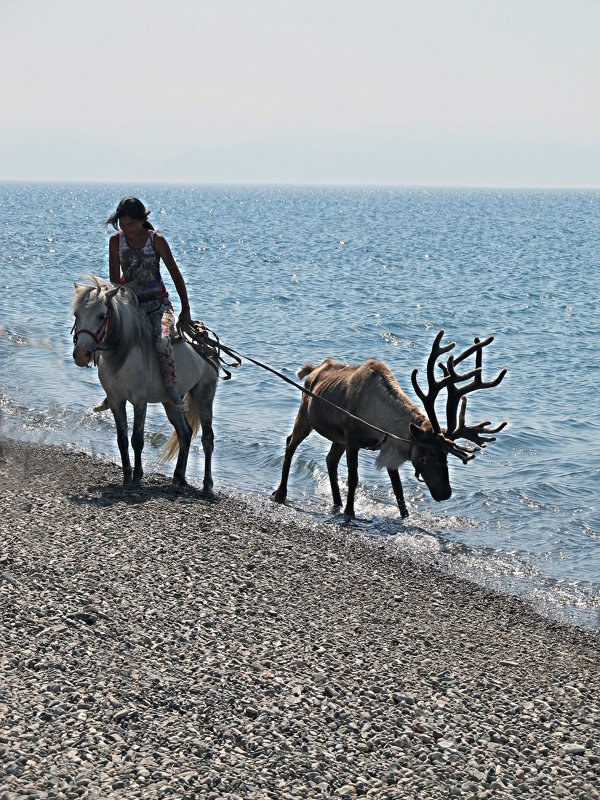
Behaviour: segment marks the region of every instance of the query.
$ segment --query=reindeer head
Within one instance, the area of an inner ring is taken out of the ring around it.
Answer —
[[[412,384],[424,407],[428,419],[420,428],[411,422],[410,432],[415,444],[411,458],[417,479],[426,483],[434,500],[439,501],[448,499],[452,492],[448,476],[447,455],[453,455],[466,464],[482,448],[489,442],[495,441],[495,436],[489,436],[500,431],[507,425],[505,421],[495,428],[489,428],[490,422],[485,421],[469,427],[465,423],[467,394],[480,389],[492,388],[501,382],[508,370],[503,369],[494,380],[486,382],[482,381],[482,350],[495,339],[492,335],[483,341],[476,337],[473,344],[457,357],[449,356],[445,364],[437,362],[440,356],[455,348],[455,343],[440,345],[445,331],[440,329],[433,342],[426,369],[428,389],[426,394],[417,381],[418,370],[414,369],[411,376]],[[447,389],[446,414],[446,428],[441,427],[436,415],[435,404],[438,395],[443,388]],[[463,374],[456,373],[455,366],[473,354],[476,358],[475,368]],[[475,448],[457,444],[459,437],[475,443]],[[440,381],[435,378],[436,365],[442,370],[443,376]]]
[[[439,502],[449,499],[452,493],[449,477],[447,459],[447,452],[440,444],[438,434],[434,432],[430,423],[427,419],[421,427],[410,422],[410,435],[415,444],[411,450],[411,459],[417,480],[426,484],[434,500]]]

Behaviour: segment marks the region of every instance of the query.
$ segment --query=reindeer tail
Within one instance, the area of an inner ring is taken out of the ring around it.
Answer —
[[[314,365],[307,363],[296,372],[297,379],[301,379],[305,377],[317,368]]]

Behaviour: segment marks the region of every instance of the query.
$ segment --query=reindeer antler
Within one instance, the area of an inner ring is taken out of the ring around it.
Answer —
[[[435,433],[441,433],[441,427],[437,419],[435,408],[435,401],[441,389],[448,385],[452,377],[447,375],[440,381],[436,381],[434,373],[437,359],[443,354],[449,351],[455,347],[454,341],[442,347],[440,343],[444,335],[444,331],[442,328],[437,334],[432,345],[431,351],[427,361],[426,373],[428,386],[428,391],[426,395],[418,383],[417,379],[418,369],[414,369],[411,375],[411,380],[415,391],[421,400],[427,415],[431,423]]]
[[[495,440],[491,435],[500,431],[508,424],[504,422],[495,428],[487,428],[491,424],[488,420],[471,427],[465,424],[466,406],[467,402],[466,395],[477,390],[495,387],[501,382],[508,370],[504,369],[493,380],[485,382],[482,378],[482,350],[494,340],[493,335],[482,341],[476,336],[473,344],[457,356],[449,356],[446,363],[438,364],[444,376],[441,380],[436,380],[434,372],[438,358],[455,347],[455,342],[445,346],[440,345],[445,330],[440,330],[434,340],[427,364],[427,373],[428,390],[426,394],[417,382],[417,369],[413,370],[411,377],[414,389],[421,400],[435,433],[439,434],[443,447],[451,454],[461,459],[464,463],[473,458],[478,449]],[[443,431],[437,419],[435,408],[435,401],[442,388],[447,388],[446,418],[447,428]],[[456,371],[456,365],[474,354],[476,355],[475,368],[461,374]],[[476,450],[455,443],[458,438],[466,439],[477,445]]]
[[[465,425],[465,418],[467,398],[463,397],[461,400],[461,404],[459,413],[458,426],[452,433],[452,440],[460,438],[463,438],[473,442],[480,448],[484,448],[488,442],[496,441],[496,437],[488,435],[500,432],[507,424],[506,420],[494,428],[486,428],[492,423],[489,421],[484,421],[472,426]],[[487,438],[483,438],[482,434],[486,434]]]
[[[495,337],[491,336],[482,341],[476,336],[473,345],[468,348],[455,359],[449,358],[446,366],[440,365],[445,374],[451,376],[448,386],[448,395],[446,409],[446,419],[447,423],[446,436],[450,439],[465,438],[482,447],[489,441],[494,441],[494,438],[484,440],[480,434],[490,434],[499,432],[506,425],[505,421],[495,429],[486,429],[490,422],[486,421],[474,426],[465,426],[466,402],[466,395],[477,390],[496,387],[506,375],[507,369],[502,369],[495,379],[486,382],[482,380],[482,360],[483,348],[492,343]],[[476,354],[476,365],[474,369],[463,375],[459,375],[455,372],[454,365],[467,358],[474,353]],[[461,405],[457,426],[457,412],[460,401]],[[470,379],[468,384],[460,386],[456,385]]]

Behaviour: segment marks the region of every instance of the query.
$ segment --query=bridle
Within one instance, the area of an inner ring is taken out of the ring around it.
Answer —
[[[77,329],[77,322],[75,322],[71,330],[71,334],[73,338],[73,343],[76,347],[78,338],[81,334],[88,334],[94,339],[96,346],[92,354],[93,355],[96,351],[107,339],[110,332],[112,321],[112,308],[107,300],[105,304],[107,312],[99,327],[95,332],[87,328],[83,328]]]

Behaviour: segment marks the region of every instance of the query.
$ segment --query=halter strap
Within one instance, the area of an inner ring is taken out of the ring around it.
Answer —
[[[94,340],[98,348],[108,337],[110,331],[112,320],[112,310],[110,305],[107,301],[105,305],[107,313],[98,329],[95,332],[86,328],[76,329],[77,322],[75,322],[71,330],[74,344],[76,346],[78,337],[83,333],[90,335]]]

